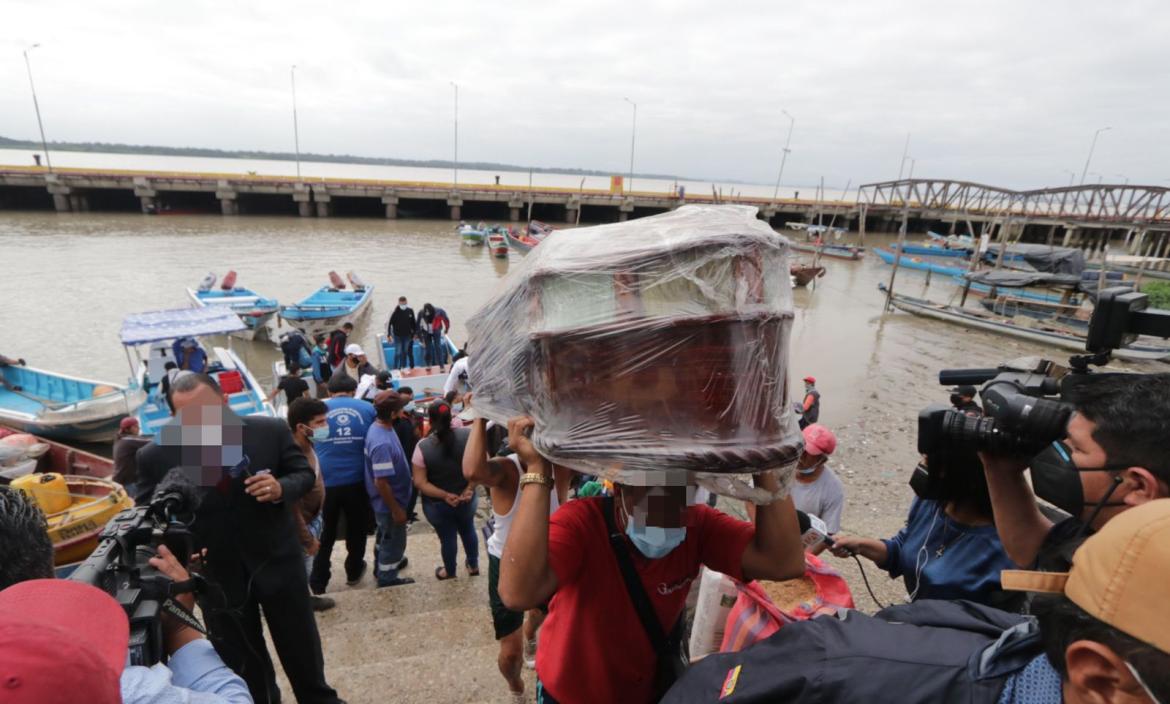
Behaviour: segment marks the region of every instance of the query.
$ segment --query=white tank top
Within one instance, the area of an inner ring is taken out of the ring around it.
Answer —
[[[520,498],[518,486],[517,493],[507,514],[499,514],[493,509],[493,514],[495,527],[494,531],[487,541],[487,550],[490,555],[498,558],[502,558],[502,553]],[[556,511],[559,506],[559,499],[555,487],[550,493],[550,515]],[[522,473],[520,462],[517,454],[511,454],[506,457],[515,468],[518,474]]]

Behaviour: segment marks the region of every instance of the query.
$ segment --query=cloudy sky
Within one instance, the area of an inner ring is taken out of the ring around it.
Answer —
[[[1073,171],[1079,179],[1094,131],[1110,125],[1098,143],[1089,179],[1170,185],[1170,5],[1163,0],[1058,1],[792,0],[785,2],[592,1],[586,2],[433,0],[429,2],[211,2],[6,0],[0,30],[0,136],[35,138],[36,127],[21,50],[34,41],[33,68],[49,139],[292,151],[289,66],[296,63],[302,150],[419,159],[451,157],[453,80],[460,85],[460,159],[624,171],[628,166],[632,99],[638,103],[636,171],[765,182],[774,181],[790,112],[796,120],[784,182],[809,185],[822,176],[836,187],[896,177],[908,132],[916,176],[965,179],[1012,187],[1065,185]]]

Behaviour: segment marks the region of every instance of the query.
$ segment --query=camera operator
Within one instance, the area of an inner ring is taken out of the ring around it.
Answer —
[[[1170,701],[1170,612],[1164,606],[1170,562],[1170,500],[1157,500],[1142,505],[1110,522],[1078,548],[1069,573],[1004,571],[1004,588],[1041,592],[1035,601],[1037,620],[968,602],[923,601],[887,608],[872,617],[853,611],[786,624],[774,635],[740,652],[709,655],[688,669],[663,700],[669,704],[709,702],[865,702],[1001,704],[1152,704]]]
[[[1000,571],[1015,567],[1005,552],[996,531],[988,489],[978,457],[973,450],[955,449],[926,457],[916,470],[911,485],[917,495],[911,507],[906,524],[893,538],[881,540],[849,536],[835,536],[830,550],[837,557],[862,556],[888,572],[891,578],[902,577],[911,601],[922,599],[968,600],[1007,610],[1018,608],[1020,600],[1016,594],[1003,592],[1000,583]]]
[[[207,549],[204,575],[222,591],[222,598],[200,599],[213,645],[224,661],[245,679],[256,702],[279,702],[281,698],[261,626],[261,609],[297,701],[333,704],[339,701],[325,679],[320,639],[311,604],[301,549],[291,511],[292,504],[311,489],[316,477],[303,452],[294,443],[289,426],[280,419],[251,416],[240,418],[229,409],[215,380],[203,374],[188,374],[176,380],[171,394],[178,417],[160,430],[153,443],[138,452],[139,479],[147,496],[172,467],[195,468],[201,472],[202,498],[192,526],[197,549]]]
[[[950,390],[950,401],[956,410],[972,415],[978,416],[983,414],[981,407],[974,401],[977,391],[975,387],[971,385],[960,385]]]
[[[110,702],[129,704],[169,704],[174,702],[249,703],[253,700],[243,680],[228,668],[200,633],[167,614],[162,623],[167,665],[126,666],[130,625],[122,607],[103,591],[81,583],[53,579],[53,549],[43,513],[19,492],[0,487],[0,615],[27,624],[13,645],[21,651],[19,657],[0,644],[0,681],[23,680],[28,689],[13,700],[19,702],[63,701]],[[164,545],[149,563],[176,583],[186,581],[190,576]],[[108,656],[104,672],[85,669],[94,663],[94,653],[72,658],[68,651],[98,644],[98,657]],[[79,677],[76,684],[85,690],[84,698],[60,679],[63,672]],[[46,639],[51,651],[44,661],[38,661],[36,642]],[[195,605],[190,594],[174,597],[189,610]],[[11,621],[0,624],[0,634],[7,634]],[[66,695],[64,699],[50,699],[53,693]],[[98,682],[103,676],[106,680],[104,691]]]
[[[1170,375],[1095,374],[1078,378],[1076,384],[1065,384],[1064,397],[1075,409],[1067,424],[1067,438],[1052,445],[1031,460],[1032,488],[1023,475],[1030,461],[1018,457],[981,453],[999,535],[1010,559],[1021,567],[1034,565],[1045,571],[1066,571],[1073,553],[1087,534],[1097,530],[1123,511],[1170,494]],[[1070,514],[1069,518],[1055,524],[1038,509],[1036,495]]]

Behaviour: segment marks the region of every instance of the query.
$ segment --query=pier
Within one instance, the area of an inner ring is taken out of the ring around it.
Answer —
[[[616,191],[595,189],[326,178],[297,178],[254,174],[140,171],[0,166],[0,209],[31,210],[140,212],[154,214],[290,215],[304,217],[357,216],[394,218],[409,217],[517,221],[533,218],[553,223],[614,222],[666,211],[687,203],[731,203],[757,206],[761,218],[780,228],[788,221],[821,221],[861,232],[893,232],[904,225],[914,232],[929,229],[946,234],[989,234],[995,241],[1029,241],[1082,247],[1096,252],[1118,239],[1132,256],[1162,257],[1170,244],[1170,188],[1152,186],[1099,184],[1019,191],[963,181],[927,179],[907,179],[861,185],[854,200],[779,198],[692,192]]]

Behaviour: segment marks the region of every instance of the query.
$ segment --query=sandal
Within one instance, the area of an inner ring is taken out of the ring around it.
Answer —
[[[434,573],[437,580],[441,581],[455,578],[455,575],[450,575],[446,573],[444,566],[437,566]]]
[[[480,570],[478,567],[474,567],[474,568],[467,564],[465,564],[468,571],[469,576],[480,576]]]

